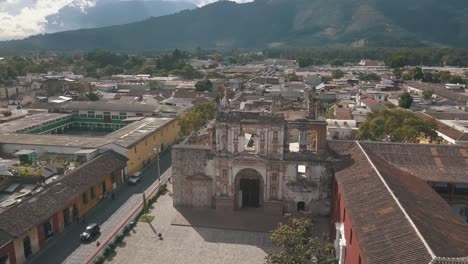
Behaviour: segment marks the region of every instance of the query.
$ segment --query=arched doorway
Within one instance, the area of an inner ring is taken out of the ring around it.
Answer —
[[[297,203],[297,211],[300,212],[304,212],[305,210],[305,202],[301,201]]]
[[[263,179],[261,174],[257,171],[253,169],[242,169],[236,176],[236,209],[249,208],[258,208],[262,206],[263,202]]]

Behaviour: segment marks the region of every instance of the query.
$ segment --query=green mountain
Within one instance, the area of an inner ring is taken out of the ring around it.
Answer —
[[[201,47],[206,48],[259,48],[285,46],[310,47],[408,47],[431,46],[465,47],[468,40],[468,1],[460,0],[282,0],[257,0],[251,3],[239,4],[228,1],[221,1],[193,10],[180,12],[176,14],[152,18],[139,22],[124,25],[71,31],[34,36],[23,40],[0,42],[0,47],[13,49],[78,50],[103,49],[126,51]]]

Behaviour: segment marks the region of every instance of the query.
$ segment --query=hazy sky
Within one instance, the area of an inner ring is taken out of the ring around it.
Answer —
[[[43,33],[47,22],[46,17],[57,13],[63,7],[72,5],[86,10],[87,7],[94,6],[98,0],[0,0],[0,40],[16,39],[23,38],[32,35]],[[192,2],[200,6],[209,3],[217,1],[215,0],[183,0],[181,1]],[[252,0],[234,0],[237,2],[249,2]],[[179,1],[177,0],[166,0],[169,1]]]

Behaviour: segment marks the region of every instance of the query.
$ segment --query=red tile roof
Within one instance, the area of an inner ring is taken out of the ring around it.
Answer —
[[[352,120],[352,116],[351,111],[349,108],[336,108],[335,113],[335,118],[341,120]]]
[[[412,145],[389,143],[379,143],[339,141],[329,141],[330,150],[335,154],[335,177],[338,185],[362,252],[364,263],[429,263],[436,257],[449,257],[456,258],[468,256],[468,224],[453,213],[450,207],[423,179],[427,178],[424,174],[428,172],[432,167],[427,170],[421,170],[422,163],[427,162],[430,155],[434,160],[448,156],[457,157],[467,153],[468,147],[462,151],[456,146],[442,146],[426,145],[427,149],[419,149]],[[409,168],[412,162],[416,161],[422,155],[422,161],[416,164],[416,169]],[[468,176],[468,169],[462,172],[463,177]],[[407,161],[409,152],[415,157]],[[407,166],[404,172],[401,168],[402,163]],[[467,263],[451,261],[438,263]],[[399,158],[396,154],[404,154]],[[440,176],[441,172],[435,172]]]

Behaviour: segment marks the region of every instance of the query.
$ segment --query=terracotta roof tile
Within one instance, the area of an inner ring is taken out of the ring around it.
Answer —
[[[45,221],[64,208],[71,202],[93,186],[97,184],[100,179],[115,170],[125,166],[127,160],[124,156],[112,151],[107,151],[94,159],[82,165],[39,193],[0,214],[0,230],[5,232],[15,237],[21,235],[31,228]]]
[[[334,168],[336,180],[338,185],[362,252],[364,263],[429,263],[432,259],[429,249],[438,257],[468,257],[468,224],[464,222],[462,218],[455,215],[448,204],[423,180],[427,172],[434,169],[429,166],[429,170],[422,170],[418,165],[429,161],[429,156],[434,159],[433,155],[445,162],[447,156],[456,157],[462,157],[468,147],[461,149],[457,146],[416,145],[425,147],[418,148],[413,145],[390,143],[375,143],[361,142],[362,150],[356,142],[344,141],[330,141],[328,145],[335,158]],[[409,154],[413,156],[422,156],[422,162],[415,164],[418,169],[412,169],[411,163],[417,158],[407,160]],[[437,262],[440,263],[466,263],[451,259],[451,262]],[[450,166],[446,166],[447,172],[452,173]],[[468,175],[466,168],[462,174]],[[372,166],[376,167],[382,178]],[[425,240],[430,248],[424,246]],[[398,153],[404,156],[398,159]],[[410,218],[405,217],[404,211]],[[440,177],[441,172],[436,172]],[[402,166],[406,171],[401,170]],[[366,157],[365,152],[370,159]]]

